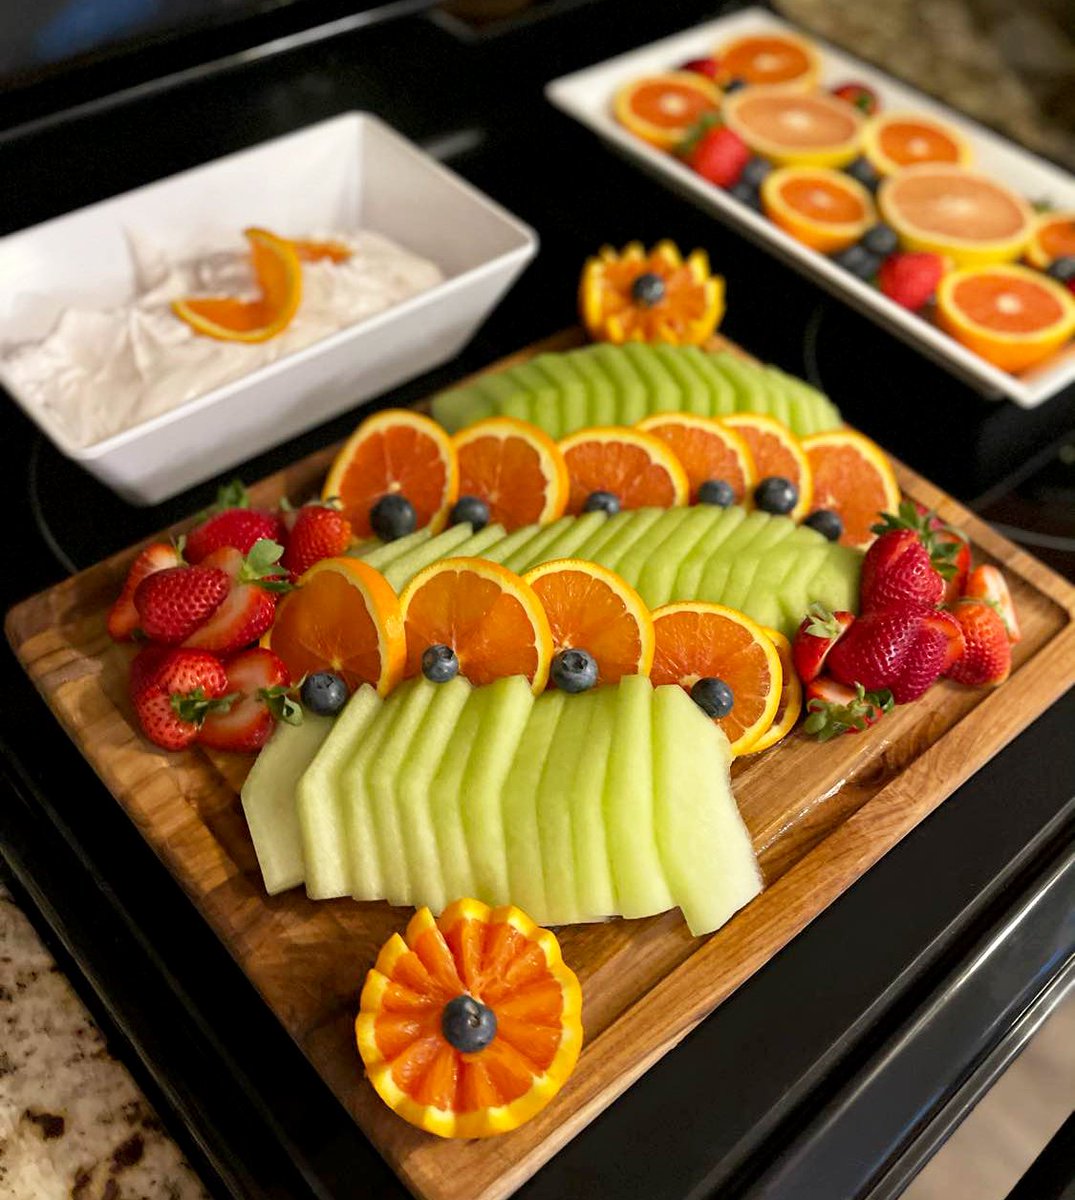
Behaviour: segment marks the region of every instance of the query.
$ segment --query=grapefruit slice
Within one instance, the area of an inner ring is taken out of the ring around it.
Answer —
[[[848,163],[859,153],[864,119],[859,111],[839,98],[823,93],[801,95],[768,88],[746,88],[726,97],[723,106],[724,122],[755,152],[777,163],[837,167]]]
[[[903,169],[883,182],[877,196],[882,218],[898,232],[904,250],[928,252],[950,257],[959,266],[983,266],[1018,258],[1030,238],[1035,223],[1032,209],[1020,195],[989,177],[954,164],[924,164]]]
[[[772,221],[798,241],[824,254],[835,253],[857,242],[877,220],[872,199],[866,188],[846,174],[826,167],[787,166],[771,172],[762,184],[761,199],[766,213]]]
[[[1075,301],[1066,288],[1046,276],[1025,267],[1014,265],[996,265],[953,272],[943,278],[937,292],[938,322],[953,337],[991,363],[1009,372],[1018,372],[1043,360],[1060,348],[1075,332]]]
[[[816,84],[820,69],[819,57],[811,43],[792,33],[775,33],[742,35],[720,46],[715,55],[717,66],[717,81],[722,87],[735,80],[742,80],[748,84],[776,86],[791,90],[806,91]]]
[[[1026,260],[1033,266],[1045,271],[1057,258],[1075,256],[1075,212],[1045,212],[1037,217],[1025,254]]]
[[[879,175],[892,175],[906,167],[930,163],[942,163],[970,166],[973,157],[971,148],[960,132],[946,123],[920,113],[882,112],[868,121],[863,131],[863,153]]]
[[[633,81],[621,89],[614,98],[613,109],[616,119],[643,140],[661,149],[671,150],[684,140],[691,128],[704,114],[717,112],[721,104],[720,92],[711,81],[698,73],[683,71],[651,75]]]

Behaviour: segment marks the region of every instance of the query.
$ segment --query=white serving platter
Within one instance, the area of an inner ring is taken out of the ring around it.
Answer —
[[[674,157],[644,143],[614,119],[610,102],[618,89],[639,76],[672,69],[687,60],[711,54],[718,44],[737,35],[778,31],[803,32],[764,9],[750,7],[550,82],[545,91],[550,101],[674,189],[734,227],[857,308],[987,396],[1006,396],[1025,408],[1039,405],[1075,381],[1075,346],[1070,345],[1030,371],[1014,376],[989,364],[928,321],[902,308],[875,288],[849,274],[826,257],[802,245],[764,217],[695,173]],[[1056,209],[1075,210],[1075,177],[852,56],[818,42],[824,87],[855,79],[876,91],[884,110],[918,110],[938,117],[961,129],[973,146],[976,165],[1033,201],[1045,201]]]
[[[329,231],[375,230],[436,263],[446,277],[438,285],[125,431],[85,447],[76,444],[55,417],[23,395],[0,373],[0,382],[59,449],[128,500],[138,504],[157,503],[456,356],[537,250],[537,237],[529,227],[369,113],[350,112],[0,239],[0,343],[44,338],[67,306],[98,308],[129,303],[137,291],[129,234],[143,234],[172,257],[194,256],[234,243],[243,228],[259,225],[293,237]]]

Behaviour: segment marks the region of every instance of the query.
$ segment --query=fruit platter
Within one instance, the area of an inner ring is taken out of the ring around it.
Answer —
[[[1075,681],[1075,590],[847,425],[828,396],[720,338],[723,285],[704,257],[663,244],[604,249],[586,264],[579,289],[583,328],[532,346],[412,408],[369,414],[347,439],[253,485],[225,487],[211,509],[20,604],[7,615],[8,640],[55,715],[336,1095],[415,1195],[430,1200],[500,1200],[516,1188]]]
[[[987,394],[1007,396],[1027,408],[1041,403],[1075,380],[1075,180],[1066,173],[850,56],[816,43],[767,11],[747,9],[555,81],[546,90],[551,101],[670,186],[729,223]]]

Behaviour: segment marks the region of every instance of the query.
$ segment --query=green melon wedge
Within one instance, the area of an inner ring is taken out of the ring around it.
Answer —
[[[605,372],[612,384],[616,407],[613,424],[633,426],[650,412],[650,400],[644,380],[640,377],[633,364],[622,352],[622,348],[606,344],[600,344],[591,348],[590,353],[593,361]]]
[[[578,557],[578,550],[595,532],[606,524],[608,517],[602,512],[590,512],[574,517],[562,519],[567,523],[560,527],[554,539],[540,545],[540,551],[536,541],[529,546],[525,555],[520,557],[520,562],[525,562],[525,570],[539,562],[547,562],[556,559]]]
[[[473,533],[469,538],[457,545],[452,553],[452,557],[484,557],[485,551],[491,547],[501,542],[506,536],[506,532],[503,526],[499,524],[490,524]]]
[[[348,551],[349,556],[360,558],[368,564],[383,573],[389,564],[431,539],[431,534],[428,528],[423,528],[389,542],[372,541],[361,544]]]
[[[561,399],[561,388],[543,371],[531,361],[512,366],[511,373],[513,382],[528,393],[529,420],[544,429],[555,439],[564,436],[563,418],[564,414]]]
[[[406,583],[425,567],[442,558],[455,556],[460,546],[472,536],[471,525],[461,524],[449,528],[411,549],[406,553],[388,564],[382,572],[386,579],[397,593],[401,592]]]
[[[747,516],[747,511],[738,505],[722,510],[714,510],[712,522],[706,534],[684,558],[676,574],[672,587],[672,600],[681,601],[697,598],[703,573],[710,557],[717,553],[722,542],[728,538]]]
[[[450,432],[455,432],[481,420],[499,413],[499,409],[494,399],[485,392],[475,386],[462,386],[439,394],[433,399],[431,409],[433,417]]]
[[[584,699],[591,711],[586,737],[586,752],[578,762],[573,782],[569,788],[578,906],[584,920],[597,920],[619,912],[609,853],[603,804],[607,768],[615,725],[617,689],[613,687],[599,687],[581,696],[569,698],[573,702]]]
[[[598,427],[617,423],[618,417],[616,390],[613,380],[593,356],[594,347],[587,347],[576,351],[569,355],[577,371],[587,382],[589,400],[585,427]]]
[[[562,432],[560,436],[577,429],[586,427],[590,406],[589,387],[584,377],[575,369],[573,356],[547,352],[532,359],[533,366],[544,373],[557,390],[559,397],[559,421]]]
[[[684,354],[682,348],[658,343],[651,347],[652,352],[674,379],[679,390],[681,411],[695,415],[710,416],[712,408],[712,390],[707,380],[694,364],[691,356]]]
[[[544,772],[537,794],[537,811],[546,898],[544,920],[553,925],[574,923],[589,915],[579,905],[572,827],[572,808],[575,802],[574,785],[580,768],[588,759],[588,734],[593,693],[568,696],[556,691],[545,694],[550,701],[563,696],[552,748],[554,759],[551,770]]]
[[[513,571],[520,573],[528,568],[529,563],[542,560],[545,549],[553,543],[574,524],[575,518],[566,516],[544,526],[539,526],[535,534],[510,555],[501,560],[504,566]]]
[[[652,598],[646,601],[652,608],[677,598],[675,586],[680,566],[696,547],[707,540],[713,525],[711,510],[703,505],[685,509],[687,516],[661,545],[660,552],[651,554],[640,572],[636,588],[641,596]]]
[[[676,376],[671,373],[651,346],[641,343],[626,343],[621,348],[621,352],[631,362],[646,388],[648,409],[647,415],[685,411],[685,400]]]
[[[715,360],[719,355],[703,351],[696,346],[682,347],[681,352],[688,364],[705,380],[709,395],[708,416],[715,417],[727,415],[735,411],[735,389],[722,371],[717,366]]]
[[[690,525],[697,521],[698,508],[679,507],[663,511],[660,519],[648,528],[643,538],[636,540],[629,550],[617,559],[616,571],[639,592],[645,602],[652,608],[666,602],[659,591],[642,591],[642,576],[648,572],[650,578],[665,578],[664,574],[652,569],[651,564],[660,563],[665,557],[664,548],[684,525]],[[675,571],[667,573],[668,583],[672,581]]]
[[[766,394],[763,388],[759,387],[757,377],[758,373],[757,369],[737,356],[723,350],[710,356],[710,364],[726,378],[734,393],[735,412],[765,411],[758,407],[758,396]]]

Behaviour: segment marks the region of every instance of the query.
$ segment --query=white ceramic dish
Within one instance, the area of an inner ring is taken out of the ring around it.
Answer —
[[[611,114],[611,100],[619,87],[642,75],[672,69],[686,60],[710,54],[719,43],[741,34],[780,30],[801,32],[764,9],[748,8],[551,82],[545,91],[550,101],[678,191],[766,247],[956,374],[988,396],[1007,396],[1024,407],[1036,407],[1075,380],[1075,349],[1071,345],[1034,369],[1015,377],[985,362],[935,326],[889,300],[881,292],[844,271],[826,257],[800,244],[762,215],[755,212],[669,155],[650,147],[618,123]],[[1075,209],[1075,178],[910,87],[900,84],[860,60],[821,44],[822,86],[856,79],[875,90],[885,110],[915,109],[940,117],[961,129],[973,146],[977,165],[1032,200],[1047,200],[1053,208]]]
[[[60,450],[134,504],[156,503],[444,362],[458,353],[535,253],[538,239],[531,229],[370,114],[349,113],[0,239],[0,332],[5,342],[44,337],[66,306],[119,306],[134,295],[133,265],[124,230],[137,229],[175,257],[194,254],[252,224],[291,233],[364,228],[375,230],[438,264],[446,278],[437,286],[153,419],[87,447],[77,447],[51,416],[19,395],[0,372],[0,381]]]

